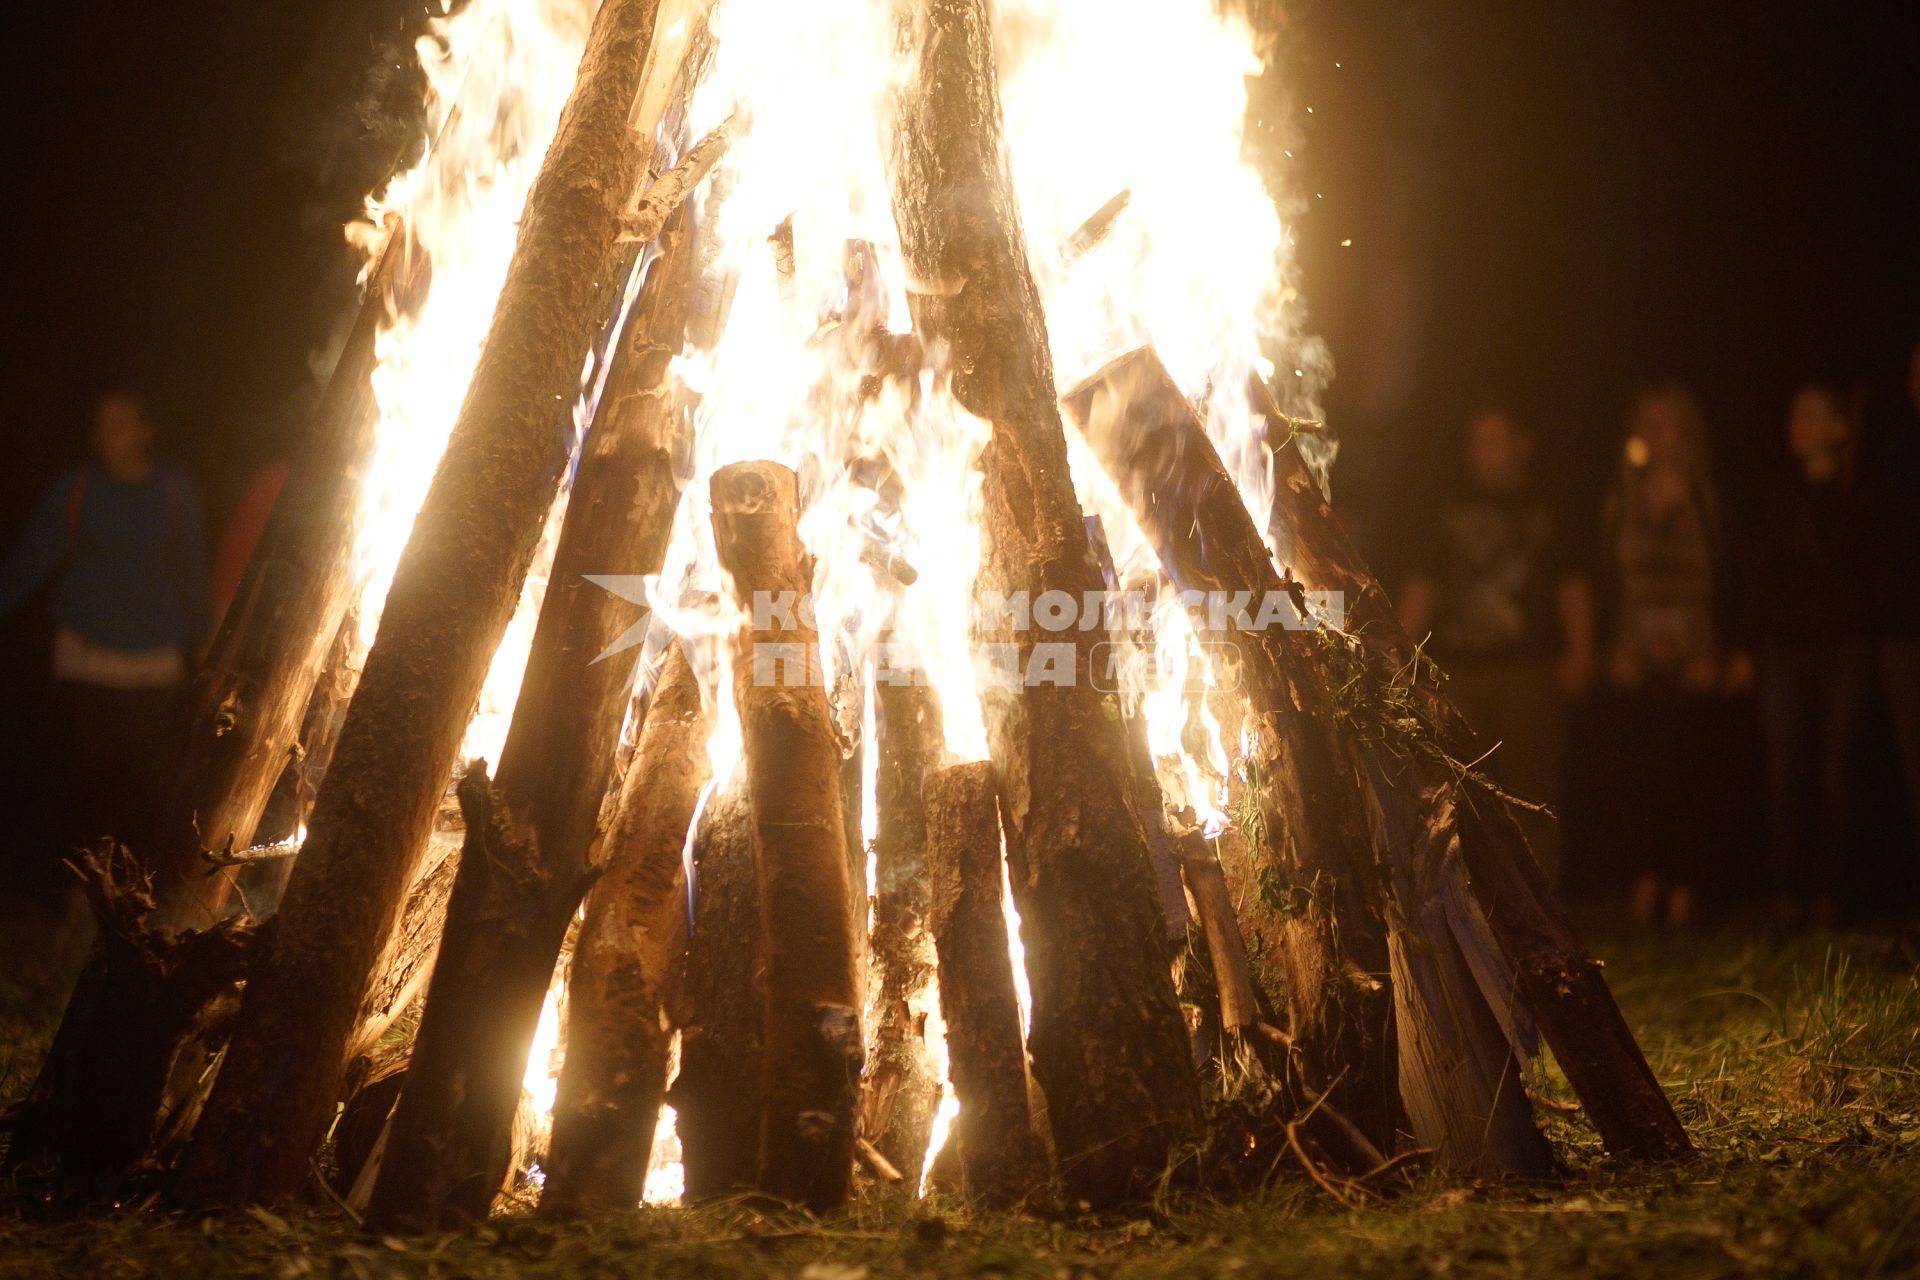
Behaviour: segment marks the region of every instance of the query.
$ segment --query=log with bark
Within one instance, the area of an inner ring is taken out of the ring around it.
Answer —
[[[231,882],[201,855],[206,851],[233,853],[251,844],[264,807],[295,751],[303,716],[356,594],[352,555],[360,525],[358,513],[379,416],[370,379],[378,362],[376,339],[426,275],[423,256],[397,221],[369,277],[361,309],[260,540],[194,684],[192,725],[178,794],[162,848],[140,852],[156,868],[160,913],[156,923],[179,929],[202,928],[223,913]]]
[[[751,1191],[757,1170],[764,995],[761,977],[759,891],[754,862],[754,828],[743,779],[737,774],[730,785],[711,794],[702,807],[694,838],[691,921],[681,1026],[680,1069],[668,1094],[683,1152],[684,1198],[692,1204]]]
[[[628,768],[604,842],[603,871],[590,893],[570,966],[565,1043],[539,1209],[544,1214],[565,1215],[627,1211],[641,1200],[665,1091],[687,941],[685,850],[690,826],[710,773],[706,747],[710,728],[699,683],[677,643],[671,646],[648,705],[638,748]]]
[[[493,324],[443,459],[401,558],[372,649],[277,922],[274,944],[253,973],[215,1090],[173,1186],[177,1197],[188,1204],[283,1199],[301,1189],[339,1095],[342,1053],[383,944],[393,929],[490,660],[512,614],[569,454],[570,422],[583,360],[609,304],[619,222],[641,176],[646,147],[628,126],[654,24],[656,0],[607,0],[595,17],[575,87],[528,199]]]
[[[910,1194],[924,1161],[942,1086],[927,1040],[926,1013],[932,998],[935,954],[928,923],[927,815],[923,789],[929,773],[941,764],[945,749],[938,694],[913,671],[901,682],[877,681],[875,882],[871,988],[874,1013],[860,1115],[860,1135],[903,1175],[901,1186]]]
[[[1261,815],[1251,843],[1259,859],[1261,926],[1284,953],[1287,1017],[1306,1083],[1359,1125],[1376,1147],[1390,1148],[1400,1119],[1385,892],[1374,849],[1362,766],[1354,742],[1338,720],[1318,636],[1299,626],[1289,595],[1240,497],[1188,405],[1148,351],[1121,359],[1067,394],[1066,408],[1145,530],[1167,576],[1179,591],[1242,597],[1260,612],[1242,627],[1211,606],[1195,610],[1196,628],[1239,675],[1250,731],[1249,786]]]
[[[1003,900],[1005,890],[1000,802],[992,765],[979,762],[952,766],[930,775],[926,783],[931,928],[938,958],[940,1008],[945,1027],[948,1075],[960,1106],[948,1139],[955,1149],[963,1194],[986,1207],[1014,1207],[1045,1190],[1047,1167],[1043,1145],[1035,1133],[1028,1095],[1029,1085]]]
[[[592,874],[592,844],[633,679],[633,661],[607,657],[631,623],[629,604],[590,581],[588,575],[612,567],[640,575],[659,573],[680,495],[675,470],[680,418],[673,403],[670,364],[681,348],[695,258],[690,210],[683,204],[670,221],[620,337],[574,483],[498,774],[478,809],[468,808],[468,836],[420,1029],[367,1218],[377,1224],[414,1227],[485,1216],[510,1167],[512,1127],[527,1059],[563,938]]]
[[[1141,1195],[1166,1168],[1171,1153],[1198,1125],[1198,1094],[1183,1022],[1164,953],[1143,821],[1131,796],[1129,754],[1116,703],[1092,684],[1093,632],[1047,636],[1059,683],[1024,681],[1037,639],[1002,616],[985,620],[979,636],[1013,677],[982,696],[1005,808],[1009,851],[1033,997],[1031,1052],[1067,1184],[1077,1197],[1106,1206]],[[901,6],[900,44],[912,64],[894,111],[890,179],[916,331],[928,347],[945,344],[955,400],[992,427],[983,457],[986,554],[978,588],[1003,600],[1064,590],[1075,603],[1102,588],[1071,482],[1041,307],[1006,166],[989,10],[985,0],[915,0]]]
[[[758,1184],[761,1191],[819,1212],[842,1206],[850,1191],[858,1087],[863,1061],[852,892],[841,797],[841,755],[821,678],[817,636],[803,609],[779,607],[811,591],[810,561],[798,537],[797,482],[790,468],[751,461],[723,467],[712,476],[713,523],[719,562],[731,577],[737,600],[750,616],[741,631],[734,663],[734,696],[742,725],[744,762],[754,827],[765,979],[764,1038]]]
[[[1411,759],[1403,786],[1438,820],[1434,838],[1464,862],[1481,910],[1510,966],[1511,977],[1610,1152],[1651,1161],[1687,1158],[1694,1148],[1611,995],[1602,972],[1557,899],[1508,804],[1474,779],[1462,795],[1457,767],[1433,753]],[[1440,751],[1466,760],[1472,733],[1400,623],[1390,600],[1345,532],[1266,385],[1254,379],[1249,393],[1273,434],[1276,489],[1274,520],[1291,569],[1309,589],[1342,592],[1347,631],[1362,644],[1376,682],[1407,684]]]

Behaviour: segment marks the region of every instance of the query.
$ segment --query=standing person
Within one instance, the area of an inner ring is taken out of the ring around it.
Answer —
[[[1752,663],[1733,642],[1731,571],[1700,413],[1690,393],[1671,385],[1641,394],[1631,411],[1603,523],[1614,605],[1606,676],[1619,727],[1622,773],[1614,799],[1620,842],[1637,864],[1632,906],[1638,919],[1680,926],[1691,922],[1709,849],[1715,780],[1710,765],[1716,694],[1744,692],[1752,683]]]
[[[1920,497],[1920,340],[1909,351],[1901,397],[1873,443],[1864,485],[1873,511],[1875,601],[1881,683],[1894,732],[1911,819],[1911,836],[1920,842],[1920,584]]]
[[[1875,658],[1870,620],[1871,576],[1866,509],[1854,480],[1856,427],[1838,390],[1809,384],[1796,391],[1787,417],[1787,443],[1796,465],[1793,477],[1766,509],[1760,559],[1773,586],[1755,620],[1760,641],[1759,694],[1769,760],[1769,865],[1777,917],[1782,926],[1797,924],[1809,899],[1814,923],[1829,928],[1838,921],[1845,868],[1855,834],[1855,783],[1859,747],[1873,691]]]
[[[71,831],[76,842],[110,835],[136,849],[147,847],[177,758],[174,741],[191,652],[201,639],[207,622],[207,577],[200,499],[188,474],[154,457],[156,429],[139,396],[117,391],[98,400],[93,421],[93,461],[62,476],[44,492],[19,540],[0,569],[0,613],[10,612],[50,580],[54,631],[51,706],[66,781],[72,789]]]
[[[1464,432],[1466,483],[1440,504],[1432,531],[1418,542],[1427,562],[1401,591],[1401,616],[1410,634],[1430,638],[1430,650],[1449,676],[1449,691],[1467,717],[1487,758],[1484,765],[1502,785],[1525,799],[1551,804],[1557,801],[1560,781],[1563,698],[1578,697],[1592,681],[1595,669],[1592,587],[1569,553],[1563,520],[1532,482],[1533,439],[1505,409],[1489,408],[1473,414]],[[1526,832],[1549,872],[1557,872],[1560,846],[1557,822],[1529,814]]]

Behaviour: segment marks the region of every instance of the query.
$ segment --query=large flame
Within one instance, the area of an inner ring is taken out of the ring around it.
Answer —
[[[712,546],[707,482],[716,467],[747,458],[782,460],[799,472],[823,661],[831,683],[858,691],[875,679],[921,678],[938,689],[951,759],[981,759],[987,752],[969,643],[972,585],[981,554],[977,458],[988,431],[945,392],[942,371],[897,360],[911,325],[883,158],[890,97],[903,71],[895,49],[892,0],[717,0],[706,13],[715,56],[690,105],[692,137],[731,117],[737,137],[721,169],[697,199],[707,298],[726,301],[675,369],[697,406],[691,468],[663,571],[648,592],[657,622],[692,642],[728,637],[740,623]],[[1289,233],[1246,150],[1247,77],[1259,71],[1255,34],[1218,0],[997,0],[996,21],[1009,156],[1061,387],[1149,341],[1194,402],[1262,529],[1273,495],[1266,442],[1243,393],[1249,374],[1315,370],[1301,335]],[[436,24],[420,48],[437,132],[422,161],[370,202],[364,242],[387,213],[400,213],[432,263],[428,295],[381,334],[375,389],[382,414],[358,561],[366,584],[368,630],[463,398],[513,247],[517,219],[574,77],[593,0],[476,0]],[[1126,692],[1176,797],[1219,822],[1229,753],[1203,696],[1210,677],[1184,614],[1157,591],[1148,634],[1139,638]],[[1071,461],[1084,509],[1100,517],[1122,587],[1160,580],[1148,542],[1077,438]],[[525,662],[545,573],[537,569],[491,673],[467,746],[475,754],[497,751]],[[725,675],[727,643],[691,645],[720,712],[710,749],[719,786],[732,774],[742,746]],[[557,987],[527,1071],[528,1090],[550,1108]],[[662,30],[682,48],[699,0],[663,6]],[[582,422],[595,372],[583,369]]]

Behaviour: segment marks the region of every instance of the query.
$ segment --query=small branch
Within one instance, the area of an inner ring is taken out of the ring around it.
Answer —
[[[860,1162],[877,1178],[890,1184],[899,1183],[904,1180],[903,1174],[866,1138],[858,1137],[855,1144],[855,1153]]]
[[[618,241],[623,244],[650,242],[658,236],[670,215],[704,179],[729,147],[739,127],[740,118],[736,113],[689,148],[679,163],[655,180],[629,213],[623,216]]]

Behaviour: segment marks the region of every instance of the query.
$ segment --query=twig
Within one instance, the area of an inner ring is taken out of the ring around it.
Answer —
[[[904,1176],[867,1138],[858,1137],[855,1144],[855,1152],[861,1163],[878,1178],[887,1183],[899,1183],[904,1181]]]
[[[728,149],[740,123],[738,114],[731,116],[689,148],[679,163],[656,179],[622,220],[619,243],[646,243],[656,238],[670,215],[699,184]]]

